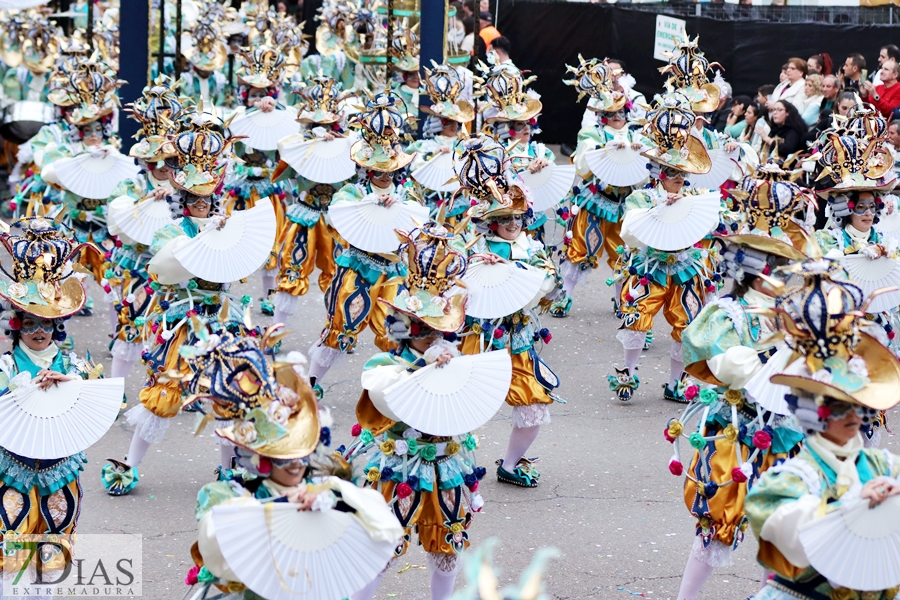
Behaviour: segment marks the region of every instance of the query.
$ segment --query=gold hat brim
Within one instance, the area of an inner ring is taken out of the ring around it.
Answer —
[[[900,363],[892,352],[867,333],[861,332],[859,343],[853,353],[864,359],[868,370],[869,383],[857,392],[849,393],[829,384],[815,380],[808,376],[785,374],[775,375],[769,380],[773,383],[808,392],[812,394],[826,396],[842,401],[856,404],[877,410],[887,410],[900,403]]]
[[[370,159],[361,159],[357,157],[358,152],[363,148],[366,142],[362,140],[358,140],[351,148],[350,152],[352,161],[359,166],[363,168],[381,172],[391,172],[399,170],[410,164],[415,157],[415,153],[409,154],[397,149],[394,156],[387,161],[375,162]]]
[[[190,56],[186,56],[189,62],[199,70],[213,72],[223,69],[227,61],[228,54],[225,46],[221,43],[216,43],[212,58],[200,53],[195,48],[190,52]]]
[[[590,100],[588,102],[587,109],[595,113],[610,112],[616,112],[625,106],[627,102],[627,97],[623,95],[618,98],[611,104],[607,106],[603,106],[591,105]]]
[[[506,121],[527,121],[541,113],[542,109],[542,104],[539,100],[528,97],[524,99],[525,109],[523,113],[512,115],[501,110],[499,114],[486,119],[487,123],[501,122]]]
[[[185,187],[176,182],[174,178],[176,171],[170,171],[169,176],[169,181],[175,189],[187,192],[193,195],[206,198],[212,195],[222,182],[226,175],[224,166],[221,171],[213,181],[192,187]]]
[[[696,113],[707,113],[717,111],[720,97],[720,90],[714,83],[708,83],[699,88],[707,92],[707,98],[703,100],[691,104],[692,111]]]
[[[465,294],[457,294],[450,297],[448,304],[448,310],[440,317],[436,317],[420,316],[385,299],[377,299],[383,304],[392,308],[397,312],[408,316],[412,319],[419,321],[423,323],[432,329],[444,333],[453,333],[459,330],[462,326],[465,320],[465,308],[467,297]]]
[[[50,301],[45,305],[41,305],[29,303],[24,303],[8,294],[6,282],[0,289],[0,296],[9,301],[14,309],[41,318],[61,318],[77,314],[83,307],[87,298],[85,289],[81,282],[75,277],[69,277],[60,284],[60,296]]]
[[[275,373],[278,383],[287,387],[299,395],[298,403],[299,409],[288,421],[286,427],[289,434],[273,442],[259,446],[251,447],[238,441],[235,437],[233,426],[216,430],[216,434],[240,447],[264,457],[276,459],[294,459],[305,458],[314,452],[318,445],[321,434],[318,416],[318,406],[313,392],[309,385],[302,381],[289,363],[275,363]]]
[[[710,171],[711,167],[711,161],[702,141],[692,135],[689,135],[686,145],[688,149],[688,155],[686,159],[681,159],[674,162],[669,162],[669,157],[658,148],[653,148],[642,153],[642,155],[654,162],[661,165],[674,168],[692,174],[704,174]]]
[[[420,105],[420,110],[425,113],[457,122],[463,124],[473,121],[475,117],[474,109],[468,101],[461,99],[454,103],[457,109],[456,114],[444,114],[438,113],[432,110],[431,106]]]
[[[744,246],[769,254],[785,258],[794,261],[801,261],[807,258],[807,255],[793,246],[781,240],[767,236],[748,234],[739,234],[735,235],[722,236],[719,238],[728,243],[732,243]]]

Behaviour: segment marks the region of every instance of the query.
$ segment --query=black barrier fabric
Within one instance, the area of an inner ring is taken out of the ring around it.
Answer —
[[[575,88],[564,85],[565,64],[576,65],[579,52],[585,57],[613,57],[625,60],[628,72],[637,80],[637,87],[649,100],[662,89],[663,78],[657,70],[666,63],[653,59],[656,13],[601,4],[508,0],[499,0],[498,30],[512,42],[511,57],[517,66],[538,76],[532,87],[541,94],[544,107],[540,122],[543,132],[539,139],[549,143],[574,143],[583,113],[585,101],[577,105]],[[877,56],[881,45],[900,42],[898,26],[809,23],[777,23],[758,21],[725,21],[701,17],[678,17],[686,20],[686,30],[692,37],[700,34],[700,46],[708,59],[722,64],[725,79],[733,86],[734,93],[754,96],[758,86],[777,83],[781,67],[792,55],[804,58],[823,51],[830,53],[837,68],[852,52],[861,52],[867,59],[870,72],[877,68]]]

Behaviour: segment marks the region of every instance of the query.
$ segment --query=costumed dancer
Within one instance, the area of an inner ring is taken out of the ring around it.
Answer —
[[[767,279],[776,275],[778,267],[807,258],[801,250],[793,246],[786,232],[793,224],[792,216],[805,210],[811,192],[790,181],[791,174],[770,161],[755,174],[745,178],[734,194],[739,200],[743,221],[735,231],[721,238],[725,245],[723,256],[726,275],[734,281],[730,294],[711,300],[681,334],[685,369],[702,384],[688,386],[684,395],[692,401],[679,417],[669,421],[665,436],[676,450],[668,469],[678,477],[685,473],[684,500],[689,512],[697,519],[696,533],[677,599],[694,600],[714,568],[732,565],[731,554],[743,539],[747,524],[743,506],[745,496],[765,470],[797,453],[803,434],[792,417],[777,414],[768,407],[758,405],[746,387],[775,353],[774,323],[753,311],[775,307],[775,292]],[[684,436],[694,450],[686,469],[683,464],[678,441]],[[695,428],[689,423],[696,418]]]
[[[219,481],[205,485],[198,493],[196,511],[199,528],[198,541],[190,548],[194,565],[184,582],[201,587],[191,598],[206,598],[216,588],[225,594],[216,597],[251,600],[269,597],[268,587],[298,592],[327,584],[336,559],[353,570],[340,575],[340,598],[360,590],[384,568],[404,531],[377,491],[357,488],[352,483],[331,475],[333,471],[349,477],[349,471],[341,459],[325,454],[330,440],[330,417],[327,410],[320,410],[306,380],[305,359],[297,352],[288,353],[288,362],[269,362],[264,350],[271,331],[261,337],[235,336],[229,333],[213,334],[188,350],[197,372],[187,387],[221,419],[234,420],[234,425],[218,429],[215,434],[234,445],[235,466],[222,466]],[[249,564],[252,554],[235,555],[235,539],[245,551],[253,539],[270,548],[288,543],[294,552],[320,557],[299,574],[279,563],[285,556],[274,557],[262,566]],[[229,517],[258,514],[260,521],[229,521]],[[315,531],[315,547],[295,544]],[[241,530],[222,532],[224,521]],[[291,511],[308,511],[306,517],[291,517]],[[340,539],[352,540],[353,556]],[[347,524],[337,512],[352,516]]]
[[[247,137],[235,143],[236,160],[225,182],[226,194],[231,199],[227,211],[249,209],[262,199],[270,201],[274,207],[279,233],[284,225],[285,194],[280,185],[272,182],[272,175],[278,163],[277,144],[280,133],[276,124],[280,121],[288,128],[298,129],[294,121],[297,111],[278,102],[282,87],[285,57],[280,49],[263,45],[239,53],[243,63],[238,70],[239,93],[243,106],[237,110],[230,124],[233,132]],[[261,306],[263,314],[271,315],[275,312],[270,297],[275,292],[278,269],[277,244],[261,271],[263,295]]]
[[[86,359],[79,358],[74,352],[64,352],[58,345],[66,339],[65,321],[83,307],[87,297],[73,258],[80,251],[98,251],[95,247],[79,243],[71,230],[43,217],[32,217],[16,221],[0,239],[12,257],[12,272],[7,274],[10,280],[0,280],[0,292],[7,309],[2,315],[2,327],[12,339],[12,350],[0,356],[0,390],[5,403],[20,404],[22,394],[43,407],[39,418],[24,410],[7,411],[0,440],[0,478],[4,503],[0,529],[7,550],[4,555],[15,557],[15,537],[20,535],[59,536],[56,542],[38,543],[39,558],[45,569],[63,569],[71,555],[71,537],[77,526],[83,494],[79,476],[87,461],[83,450],[102,436],[114,422],[124,383],[120,380],[101,382],[100,387],[113,387],[112,401],[84,401],[85,387],[54,387],[75,380],[97,379],[102,373],[102,366],[91,364],[89,352]],[[59,411],[59,394],[76,393],[77,398],[65,397],[63,410]],[[69,449],[63,456],[55,455],[62,448]],[[76,426],[71,420],[80,419]]]
[[[301,67],[302,78],[307,81],[321,73],[330,78],[341,83],[344,89],[350,89],[354,87],[354,66],[344,51],[345,29],[348,25],[349,18],[345,11],[349,8],[334,1],[324,3],[317,18],[320,22],[316,30],[316,40],[315,47],[317,53],[304,58]]]
[[[900,402],[900,364],[894,355],[860,328],[872,297],[866,299],[861,289],[850,282],[838,263],[818,256],[795,266],[790,272],[804,277],[804,285],[779,292],[775,309],[766,316],[777,316],[792,356],[785,370],[771,377],[772,383],[783,386],[785,406],[794,414],[807,435],[799,455],[766,472],[745,499],[745,509],[753,532],[759,541],[758,562],[775,574],[754,597],[758,600],[789,600],[795,598],[866,598],[888,600],[897,597],[900,581],[895,572],[876,566],[887,544],[893,544],[897,534],[890,515],[896,514],[900,458],[884,449],[865,448],[860,428]],[[870,557],[861,562],[850,560],[859,556]],[[861,537],[856,531],[869,532]]]
[[[111,298],[110,311],[113,339],[111,350],[112,356],[111,377],[127,377],[134,363],[139,360],[145,343],[149,344],[147,328],[137,325],[136,321],[146,310],[151,299],[144,287],[150,283],[147,268],[152,257],[150,246],[156,230],[172,222],[166,198],[175,192],[169,178],[171,168],[165,161],[175,154],[172,139],[176,133],[175,125],[184,109],[182,102],[175,93],[168,78],[161,76],[150,86],[144,88],[142,97],[130,107],[130,116],[142,124],[136,135],[138,143],[134,144],[129,152],[143,170],[137,178],[127,180],[118,185],[110,196],[108,215],[108,227],[111,234],[117,237],[116,247],[112,252],[101,285]],[[155,207],[147,207],[145,203],[161,203]],[[152,211],[158,218],[151,218],[147,211]]]
[[[418,118],[419,110],[419,94],[422,81],[419,72],[419,61],[420,47],[418,34],[414,29],[406,28],[401,35],[396,35],[393,39],[388,55],[395,71],[395,78],[391,83],[391,89],[395,95],[402,99],[405,109],[407,118]]]
[[[637,153],[646,145],[643,137],[629,125],[631,110],[630,102],[625,94],[616,90],[614,74],[608,64],[594,59],[587,61],[580,57],[579,68],[567,67],[576,76],[563,82],[577,87],[580,99],[585,95],[589,96],[588,109],[595,114],[594,122],[579,132],[573,161],[580,179],[573,188],[569,197],[568,222],[565,253],[560,262],[564,294],[551,307],[551,316],[564,318],[571,311],[574,289],[584,282],[590,269],[596,269],[605,250],[607,264],[614,272],[624,245],[620,236],[621,224],[625,209],[625,200],[646,177],[639,173],[631,177],[614,168],[607,174],[630,185],[610,185],[591,170],[586,155],[605,148],[609,154],[625,151],[625,156],[634,156],[632,163],[642,159]],[[614,311],[618,309],[622,281],[616,281],[613,302]]]
[[[137,326],[150,330],[142,335],[153,340],[151,347],[143,352],[141,357],[147,368],[147,379],[139,395],[140,403],[126,413],[129,423],[135,427],[127,457],[122,461],[112,459],[103,469],[102,480],[110,495],[126,495],[138,484],[139,476],[137,468],[151,445],[162,440],[172,418],[178,415],[182,407],[181,379],[190,373],[190,365],[179,355],[179,347],[193,343],[206,320],[241,320],[252,299],[246,296],[236,300],[227,294],[230,283],[219,283],[202,279],[189,271],[175,254],[208,228],[222,229],[227,223],[221,203],[221,188],[233,140],[224,138],[224,128],[198,113],[184,113],[178,125],[180,133],[173,139],[175,155],[167,161],[174,167],[169,179],[176,191],[167,197],[175,224],[165,225],[154,234],[150,249],[153,256],[147,269],[151,277],[144,291],[152,296],[144,314],[134,320]],[[254,250],[237,242],[239,252],[246,253]],[[219,446],[223,456],[230,453],[230,448]],[[237,280],[249,273],[233,277]]]
[[[533,297],[524,299],[520,309],[488,318],[467,317],[467,333],[462,348],[465,354],[478,353],[486,345],[495,349],[507,349],[512,359],[512,383],[505,402],[512,407],[512,429],[505,455],[499,462],[497,472],[498,481],[524,487],[537,487],[540,477],[533,460],[525,455],[539,434],[541,426],[550,423],[550,404],[563,401],[552,393],[560,381],[535,350],[538,340],[547,345],[552,337],[549,330],[541,326],[537,308],[545,310],[559,292],[560,284],[555,265],[542,244],[526,232],[532,213],[528,194],[509,162],[509,158],[502,146],[486,135],[475,135],[459,144],[455,168],[460,179],[460,184],[471,205],[468,214],[475,224],[478,238],[470,248],[470,260],[477,256],[488,264],[507,262],[536,272],[538,284]]]
[[[387,234],[395,228],[411,230],[413,216],[423,221],[427,218],[427,210],[411,193],[411,183],[406,178],[406,168],[415,157],[400,149],[400,133],[404,125],[399,99],[390,94],[378,94],[368,101],[365,110],[352,118],[350,126],[359,130],[362,138],[350,148],[351,159],[360,167],[357,183],[344,185],[333,197],[329,212],[333,225],[343,241],[344,250],[336,260],[337,270],[325,294],[327,321],[319,339],[309,351],[311,381],[314,386],[340,358],[355,347],[360,333],[370,326],[375,334],[375,345],[384,352],[395,345],[388,337],[384,322],[386,314],[384,307],[377,299],[396,296],[396,277],[405,275],[405,269],[396,256],[396,241]],[[366,214],[380,215],[389,210],[396,216],[391,220],[375,217],[367,219]]]
[[[424,196],[432,217],[436,217],[441,208],[448,203],[457,186],[446,182],[453,180],[452,160],[446,160],[445,168],[429,168],[417,175],[418,171],[431,161],[443,155],[451,154],[461,128],[474,120],[474,110],[469,102],[459,98],[464,88],[457,70],[449,65],[432,63],[432,69],[425,68],[424,91],[431,101],[430,105],[421,107],[422,111],[429,115],[423,126],[423,138],[412,143],[406,151],[417,154],[410,168],[412,178],[425,188]],[[449,223],[457,223],[469,207],[463,202],[457,202],[444,210],[445,217]]]
[[[655,97],[655,107],[648,113],[645,133],[652,143],[652,148],[642,153],[649,161],[651,183],[644,189],[634,191],[626,199],[621,235],[627,247],[613,281],[622,278],[623,284],[617,316],[624,320],[617,336],[624,349],[625,367],[608,376],[609,385],[621,401],[629,401],[640,384],[636,369],[655,315],[661,310],[672,328],[669,381],[664,385],[664,399],[685,403],[680,383],[683,371],[681,336],[684,329],[699,313],[705,302],[707,290],[714,291],[714,284],[721,278],[714,270],[717,251],[705,238],[718,228],[722,201],[718,194],[692,188],[685,175],[707,172],[710,168],[709,157],[699,140],[689,133],[696,119],[686,98],[677,92]],[[702,219],[692,210],[690,219],[656,220],[658,215],[679,201],[700,203],[704,206]],[[640,237],[631,233],[636,224]]]
[[[900,257],[896,237],[883,235],[880,231],[879,220],[898,211],[897,197],[889,192],[897,183],[890,160],[875,152],[876,140],[832,133],[817,157],[817,166],[821,169],[820,179],[827,187],[816,189],[819,196],[827,201],[826,213],[831,215],[826,228],[816,232],[816,241],[826,257],[839,261],[848,271],[853,279],[870,292],[893,284],[883,279],[885,273],[890,273]],[[899,294],[890,293],[881,296],[870,304],[871,312],[867,313],[864,330],[895,353],[900,352],[900,346],[894,341],[897,329],[900,325]],[[867,445],[878,447],[886,416],[882,412],[878,418],[863,428]]]
[[[291,196],[296,199],[287,209],[285,227],[279,253],[279,270],[276,292],[273,297],[275,323],[287,323],[290,316],[295,313],[300,297],[308,292],[312,273],[316,267],[321,271],[317,281],[320,291],[325,292],[331,283],[336,270],[336,257],[340,252],[335,232],[328,219],[328,208],[337,190],[341,189],[356,172],[356,166],[350,158],[349,151],[351,140],[345,134],[341,112],[341,103],[350,93],[341,91],[341,84],[321,75],[297,90],[303,103],[296,118],[301,123],[302,131],[284,138],[278,143],[281,162],[273,175],[276,181],[284,181],[295,189]],[[296,168],[307,175],[301,177]]]
[[[226,105],[227,87],[227,77],[221,72],[229,56],[217,19],[209,16],[203,16],[190,31],[182,32],[182,55],[191,63],[191,69],[181,75],[185,81],[184,92],[205,112],[216,114],[216,107]]]
[[[478,66],[484,75],[476,78],[477,90],[487,101],[479,107],[485,117],[485,122],[491,125],[496,137],[503,142],[510,161],[510,167],[517,173],[537,173],[555,162],[555,154],[542,143],[532,141],[531,136],[541,132],[536,121],[543,107],[538,95],[533,90],[526,90],[526,86],[535,80],[536,75],[523,80],[521,72],[504,65],[494,65],[489,68],[482,63]],[[543,243],[544,224],[547,216],[540,211],[526,228],[539,242]]]
[[[465,322],[466,291],[459,281],[466,271],[465,245],[456,231],[446,228],[441,217],[408,234],[400,233],[408,270],[403,287],[396,296],[378,299],[390,310],[387,319],[388,333],[399,345],[392,351],[375,355],[366,363],[362,377],[363,391],[356,408],[358,423],[352,430],[356,438],[343,453],[357,471],[362,464],[366,485],[374,487],[382,493],[406,532],[395,552],[396,556],[405,555],[412,540],[413,528],[428,557],[432,600],[450,599],[459,566],[459,556],[469,545],[469,529],[475,512],[482,508],[484,502],[477,490],[485,469],[476,466],[474,451],[477,446],[477,436],[454,428],[454,420],[463,415],[428,417],[412,426],[395,413],[409,414],[395,402],[407,405],[424,402],[416,393],[419,387],[407,388],[409,399],[393,395],[389,401],[385,393],[387,389],[410,379],[418,370],[432,364],[434,369],[447,369],[451,374],[460,357],[456,334]],[[355,596],[352,600],[369,600],[374,597],[381,577]],[[452,431],[454,435],[437,435],[429,431]]]

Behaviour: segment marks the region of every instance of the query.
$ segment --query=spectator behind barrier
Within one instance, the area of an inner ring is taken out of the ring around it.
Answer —
[[[769,112],[769,123],[771,130],[769,135],[763,137],[763,142],[771,151],[771,155],[785,158],[791,154],[805,148],[805,140],[808,128],[794,105],[786,100],[779,100],[774,102]],[[777,140],[777,148],[775,144]]]
[[[823,76],[832,75],[833,64],[830,55],[826,53],[821,53],[810,57],[807,62],[808,74],[818,74]]]
[[[788,60],[784,72],[787,78],[777,85],[767,106],[771,113],[775,102],[782,101],[787,101],[794,105],[798,111],[804,110],[806,104],[805,81],[805,77],[807,73],[807,64],[805,60],[801,58],[793,57]]]
[[[842,68],[842,83],[841,87],[844,89],[852,89],[858,91],[860,88],[860,81],[863,71],[866,67],[866,62],[862,54],[854,53],[847,57]]]
[[[805,123],[811,127],[817,123],[821,112],[821,105],[824,99],[823,92],[823,77],[818,74],[812,74],[807,76],[805,85],[806,105],[801,115]]]
[[[867,81],[861,84],[860,94],[865,101],[872,103],[885,118],[890,118],[894,110],[900,106],[900,85],[898,85],[898,75],[900,75],[900,66],[892,58],[883,63],[880,73],[881,84],[877,86]]]

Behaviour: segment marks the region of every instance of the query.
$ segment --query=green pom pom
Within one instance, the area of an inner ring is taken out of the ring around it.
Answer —
[[[252,300],[252,299],[250,295],[243,295],[240,300],[241,304],[245,306],[250,304]]]
[[[146,323],[146,318],[141,316],[142,317],[139,317],[135,318],[135,325],[136,325],[140,327],[144,326]]]
[[[692,447],[697,450],[703,450],[706,446],[706,441],[704,437],[699,433],[695,432],[689,436],[689,442]]]
[[[612,286],[615,282],[616,281],[612,278],[607,278],[606,281],[606,285],[608,286]]]
[[[152,288],[155,292],[156,291],[160,289],[160,284],[156,281],[152,281],[150,284],[151,290]]]
[[[718,400],[718,393],[714,389],[708,388],[701,391],[699,396],[702,403],[706,406],[708,406]]]
[[[197,576],[198,582],[205,583],[213,583],[219,579],[213,574],[204,566],[200,568]]]
[[[104,272],[104,278],[108,279],[112,279],[115,278],[115,272],[110,269],[109,269]]]
[[[207,296],[203,298],[203,304],[209,306],[213,305],[213,299],[211,296]]]
[[[618,245],[616,249],[616,253],[621,256],[624,252],[624,248],[622,245]]]
[[[197,289],[198,285],[196,281],[192,279],[188,282],[187,287],[189,290],[193,290]]]

